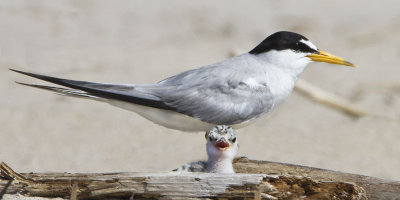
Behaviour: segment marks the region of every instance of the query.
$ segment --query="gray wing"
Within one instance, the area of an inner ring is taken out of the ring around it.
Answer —
[[[153,91],[166,105],[173,108],[178,112],[182,113],[209,123],[229,125],[239,123],[253,119],[270,110],[273,105],[273,99],[268,86],[263,80],[262,75],[255,72],[248,72],[244,74],[228,66],[210,66],[188,71],[165,80],[159,83],[160,87]],[[259,80],[259,82],[251,84],[244,78],[252,77],[253,80]]]

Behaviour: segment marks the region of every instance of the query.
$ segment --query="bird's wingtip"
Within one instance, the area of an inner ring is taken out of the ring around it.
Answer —
[[[45,79],[47,78],[53,78],[51,77],[46,76],[39,74],[37,74],[29,72],[22,71],[10,68],[9,69],[9,70],[14,72],[22,74],[28,76],[43,80],[48,81],[48,80]],[[50,80],[49,82],[51,82]]]
[[[9,69],[9,70],[14,72],[26,75],[31,76],[30,73],[14,69],[10,68]],[[31,86],[31,84],[29,84],[17,81],[13,81],[17,84],[28,86]]]
[[[27,72],[22,71],[11,68],[9,68],[9,70],[14,72],[23,74],[27,74]]]

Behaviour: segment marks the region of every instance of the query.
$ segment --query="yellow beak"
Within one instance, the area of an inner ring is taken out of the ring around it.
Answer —
[[[320,49],[318,54],[313,54],[306,56],[308,57],[314,61],[320,62],[324,62],[334,64],[343,65],[352,67],[356,67],[357,66],[339,57],[323,51],[321,50]]]

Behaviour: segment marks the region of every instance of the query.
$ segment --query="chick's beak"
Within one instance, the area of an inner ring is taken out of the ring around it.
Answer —
[[[230,146],[229,143],[223,140],[219,141],[215,144],[215,146],[216,148],[221,151],[227,151],[225,150],[229,149]]]
[[[333,64],[343,65],[352,67],[356,67],[357,66],[345,60],[344,59],[326,52],[321,50],[318,50],[319,53],[312,54],[307,56],[309,58],[313,60],[313,61],[330,63]]]

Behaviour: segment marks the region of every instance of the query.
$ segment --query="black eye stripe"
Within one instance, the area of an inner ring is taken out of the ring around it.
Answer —
[[[296,47],[293,48],[293,50],[299,52],[305,52],[314,53],[318,52],[307,45],[301,42],[297,42],[299,43],[296,43]]]

